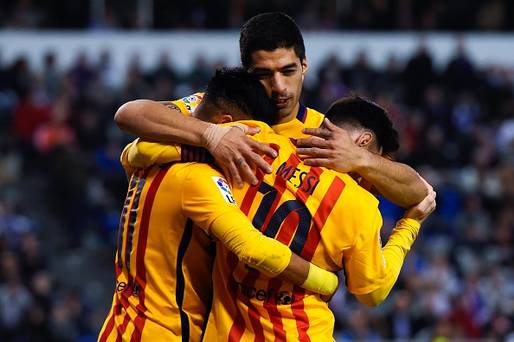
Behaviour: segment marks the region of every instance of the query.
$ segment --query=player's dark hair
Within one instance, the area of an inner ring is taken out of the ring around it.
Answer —
[[[208,83],[204,99],[205,101],[234,115],[239,113],[247,115],[252,119],[262,121],[270,125],[275,124],[278,117],[277,112],[277,108],[267,95],[264,87],[255,76],[247,72],[241,68],[224,68],[216,70],[215,74]],[[235,115],[234,119],[242,119]]]
[[[252,53],[258,50],[272,51],[278,48],[293,48],[297,56],[302,62],[305,58],[305,49],[303,37],[297,25],[291,17],[281,12],[271,12],[257,15],[250,19],[242,26],[240,34],[240,51],[242,64],[244,68],[248,69],[251,65],[251,57]]]
[[[371,130],[376,136],[378,145],[383,148],[383,153],[388,154],[397,151],[399,147],[399,136],[392,123],[386,110],[374,102],[367,100],[357,95],[350,95],[332,103],[326,113],[326,118],[336,125],[347,124],[365,128]]]

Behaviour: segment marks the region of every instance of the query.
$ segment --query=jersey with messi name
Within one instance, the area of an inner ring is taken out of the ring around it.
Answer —
[[[254,227],[261,230],[264,234],[288,245],[293,252],[325,269],[334,271],[345,270],[347,289],[354,294],[369,293],[381,286],[386,277],[379,234],[382,222],[376,198],[362,188],[348,175],[340,174],[324,168],[305,166],[295,154],[295,148],[288,139],[276,134],[269,126],[261,123],[250,122],[261,127],[261,133],[253,136],[258,142],[273,143],[279,152],[278,157],[269,161],[275,171],[271,174],[259,174],[260,182],[254,186],[247,185],[242,189],[234,189],[234,195],[242,210],[252,221]],[[234,341],[331,341],[333,335],[334,317],[327,304],[317,295],[275,278],[269,278],[255,270],[247,267],[232,254],[218,245],[213,277],[214,281],[214,300],[205,340]],[[213,323],[217,328],[210,330]]]

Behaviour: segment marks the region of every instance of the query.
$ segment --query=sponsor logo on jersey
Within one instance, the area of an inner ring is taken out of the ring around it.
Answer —
[[[288,291],[282,291],[272,288],[260,289],[250,285],[242,283],[237,282],[237,288],[241,294],[250,299],[254,299],[269,304],[284,305],[288,305],[296,302],[297,299],[295,298],[294,294]]]
[[[225,201],[228,203],[235,205],[237,203],[236,202],[231,192],[230,187],[224,178],[215,176],[212,179],[216,185]]]

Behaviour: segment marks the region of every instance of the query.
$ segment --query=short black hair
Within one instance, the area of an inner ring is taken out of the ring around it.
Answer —
[[[244,68],[248,69],[251,65],[251,57],[252,53],[258,50],[272,51],[278,48],[293,48],[297,56],[298,56],[302,62],[305,58],[305,47],[303,38],[299,28],[291,17],[281,12],[271,12],[257,15],[251,18],[242,26],[240,34],[240,47],[241,61]]]
[[[399,146],[399,136],[390,119],[386,110],[377,104],[369,100],[363,98],[354,94],[335,101],[330,106],[326,114],[326,118],[336,125],[347,124],[358,126],[371,130],[376,136],[378,146],[383,148],[383,154],[389,154],[398,150]]]
[[[225,110],[231,114],[239,112],[247,115],[252,119],[262,121],[270,125],[275,124],[278,116],[276,107],[267,95],[264,87],[255,76],[249,73],[242,68],[222,68],[216,70],[215,75],[209,80],[204,98],[205,101]]]

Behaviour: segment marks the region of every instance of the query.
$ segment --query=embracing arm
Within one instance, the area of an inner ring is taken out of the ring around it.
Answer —
[[[241,261],[271,277],[279,277],[308,290],[325,295],[331,295],[337,287],[337,276],[314,265],[294,255],[287,246],[262,234],[260,230],[254,228],[249,218],[238,208],[228,185],[219,172],[205,164],[189,164],[187,168],[188,172],[181,183],[182,211],[184,215],[192,220],[195,224],[206,232],[220,241],[225,247],[236,255]]]
[[[405,164],[393,161],[365,150],[361,149],[363,153],[362,158],[357,159],[359,163],[355,166],[355,171],[375,186],[379,193],[392,202],[402,207],[406,208],[414,205],[422,200],[432,189],[430,185],[426,184],[415,170],[409,166]]]
[[[252,169],[257,167],[267,173],[271,172],[269,166],[260,155],[265,154],[274,157],[276,152],[269,146],[255,141],[245,135],[258,133],[259,128],[253,127],[247,127],[243,130],[237,128],[219,127],[182,114],[174,103],[170,102],[162,103],[150,100],[134,100],[126,103],[119,108],[114,119],[117,125],[123,130],[149,140],[158,141],[170,144],[188,144],[207,148],[214,158],[217,164],[223,171],[227,178],[233,181],[237,187],[242,187],[244,181],[254,184],[258,181]]]
[[[333,273],[322,269],[292,253],[287,246],[274,239],[267,237],[252,226],[248,218],[238,210],[228,215],[221,215],[213,222],[210,228],[211,234],[218,239],[243,262],[271,277],[277,277],[314,292],[324,295],[332,295],[338,284],[337,276]]]
[[[203,146],[202,135],[209,125],[208,123],[183,114],[179,111],[178,107],[171,105],[165,105],[159,102],[141,99],[128,102],[122,105],[117,111],[114,118],[117,125],[124,131],[144,138],[150,140],[176,144],[184,143],[199,146]]]
[[[425,183],[415,170],[407,165],[390,160],[370,152],[356,145],[351,138],[347,130],[337,126],[325,118],[325,127],[304,129],[304,133],[312,135],[312,137],[297,140],[298,147],[297,152],[302,155],[306,165],[327,167],[340,172],[356,172],[375,186],[382,195],[394,203],[405,208],[413,206],[422,201],[432,189],[429,185]]]

